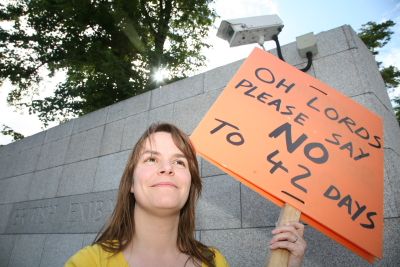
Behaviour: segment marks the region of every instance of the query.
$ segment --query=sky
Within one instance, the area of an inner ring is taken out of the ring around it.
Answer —
[[[391,19],[396,23],[393,29],[392,39],[379,53],[377,60],[383,62],[384,66],[393,65],[400,69],[400,0],[344,0],[328,1],[306,0],[216,0],[213,6],[219,16],[211,30],[208,39],[212,47],[203,51],[207,59],[205,67],[199,69],[197,73],[201,73],[246,57],[257,44],[251,44],[239,47],[229,48],[228,42],[216,37],[217,30],[222,20],[273,14],[277,14],[283,22],[284,27],[279,36],[280,45],[284,45],[295,41],[296,37],[311,32],[315,34],[348,24],[357,32],[363,24],[372,21],[379,23]],[[11,86],[6,81],[0,89],[0,127],[4,124],[27,136],[31,135],[44,130],[42,124],[35,115],[29,115],[27,111],[16,111],[6,103],[6,98]],[[57,83],[64,75],[60,73],[53,78],[45,78],[41,85],[41,95],[49,95]],[[0,145],[11,143],[12,137],[0,135]],[[265,42],[266,49],[275,48],[274,42]],[[399,87],[396,92],[400,91]]]

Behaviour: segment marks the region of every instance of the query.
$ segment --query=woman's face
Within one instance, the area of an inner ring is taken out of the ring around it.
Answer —
[[[156,132],[150,136],[151,143],[147,139],[133,174],[133,184],[130,191],[134,193],[137,207],[155,213],[178,213],[186,202],[188,197],[191,183],[191,177],[188,162],[184,154],[176,146],[173,141],[171,134],[166,132]]]

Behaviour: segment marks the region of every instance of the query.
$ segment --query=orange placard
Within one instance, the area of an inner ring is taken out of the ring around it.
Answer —
[[[381,118],[356,102],[340,93],[328,85],[300,71],[257,47],[246,60],[192,134],[191,138],[199,154],[243,183],[280,206],[287,202],[302,212],[301,219],[371,262],[377,257],[382,259],[383,227],[383,126]]]

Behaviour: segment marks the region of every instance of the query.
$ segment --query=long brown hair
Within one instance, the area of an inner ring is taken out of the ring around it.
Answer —
[[[188,198],[180,212],[177,243],[178,249],[182,252],[201,262],[205,263],[209,266],[215,266],[214,259],[215,255],[213,251],[195,239],[195,205],[201,193],[202,185],[197,161],[195,151],[187,135],[180,130],[174,125],[166,123],[157,123],[150,126],[143,134],[135,145],[126,166],[120,182],[116,205],[114,210],[103,232],[97,236],[93,244],[97,244],[101,245],[103,249],[114,254],[123,251],[131,241],[135,231],[134,226],[134,215],[135,197],[130,191],[133,181],[133,174],[146,140],[148,140],[153,133],[160,132],[166,132],[171,134],[174,143],[183,153],[188,161],[191,178],[191,185]]]

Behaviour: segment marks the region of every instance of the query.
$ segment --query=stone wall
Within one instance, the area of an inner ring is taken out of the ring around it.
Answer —
[[[192,132],[210,106],[243,62],[239,61],[162,87],[102,109],[48,130],[0,148],[0,266],[62,266],[65,260],[81,248],[91,242],[113,208],[117,187],[127,158],[136,140],[150,123],[157,121],[172,122],[188,133]],[[400,130],[393,113],[387,93],[373,57],[348,25],[317,34],[318,53],[308,73],[325,82],[377,113],[384,119],[385,183],[385,242],[384,259],[375,265],[380,266],[400,266],[400,141]],[[233,266],[264,266],[269,239],[279,213],[278,208],[204,160],[200,159],[201,172],[205,188],[197,209],[196,235],[202,242],[218,247]],[[304,266],[370,266],[367,262],[308,226],[305,233],[308,246]],[[283,55],[290,64],[303,67],[307,61],[299,57],[294,42],[282,47]]]

